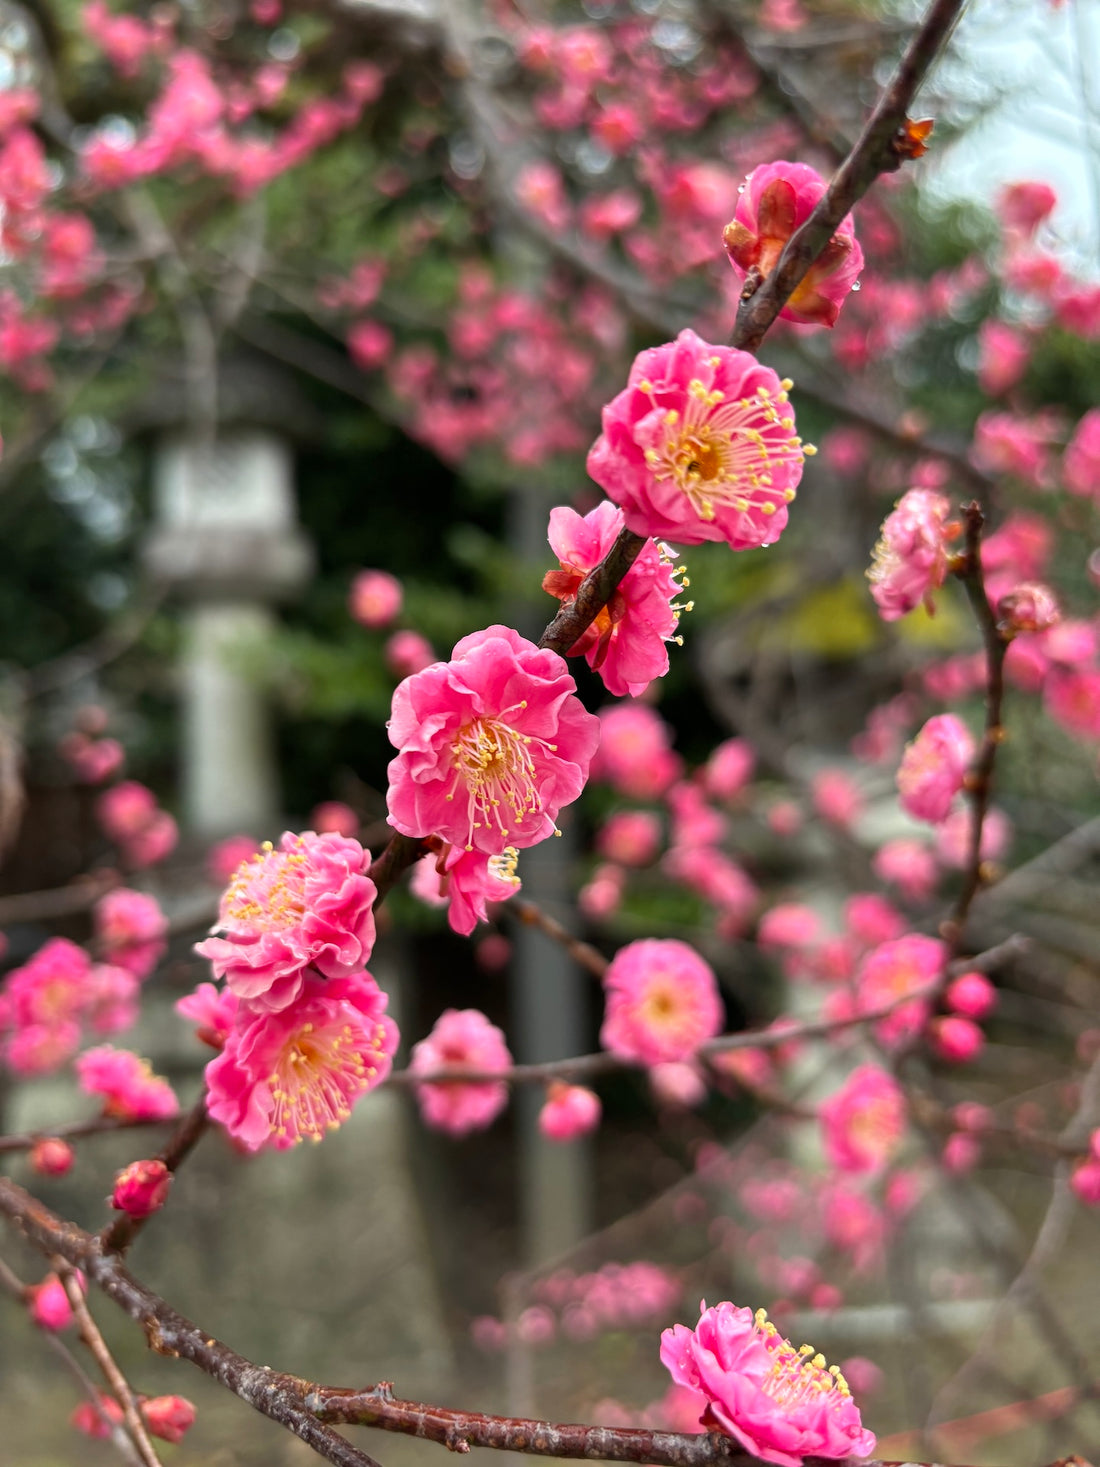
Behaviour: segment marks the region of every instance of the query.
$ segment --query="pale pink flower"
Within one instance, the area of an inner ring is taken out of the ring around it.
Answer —
[[[300,992],[307,964],[326,977],[345,977],[361,968],[369,957],[376,937],[372,906],[377,891],[368,874],[370,855],[357,841],[332,834],[286,833],[277,850],[268,842],[239,868],[222,898],[214,931],[224,933],[196,945],[195,951],[210,960],[215,971],[242,1000],[258,1008],[277,1010],[292,1002]]]
[[[385,1013],[388,998],[366,971],[325,979],[307,975],[293,1001],[275,1012],[240,1010],[222,1052],[206,1066],[209,1114],[249,1150],[291,1148],[304,1139],[319,1141],[348,1118],[355,1103],[387,1078],[399,1038],[396,1024]]]
[[[704,793],[698,784],[682,780],[670,788],[665,796],[671,815],[670,845],[681,847],[707,847],[715,845],[723,839],[728,829],[728,818],[708,805]]]
[[[764,950],[774,949],[807,948],[819,943],[823,935],[820,918],[811,908],[802,903],[780,903],[765,912],[761,918],[757,932],[757,944]]]
[[[881,537],[874,548],[872,565],[867,574],[871,582],[871,594],[884,621],[898,620],[923,602],[930,608],[930,594],[942,584],[946,575],[950,540],[958,535],[958,526],[949,521],[951,505],[946,496],[925,489],[911,489],[904,494],[883,524]]]
[[[145,1218],[158,1210],[164,1205],[174,1177],[162,1159],[150,1159],[132,1162],[116,1175],[110,1206],[135,1218]]]
[[[973,815],[969,808],[961,807],[950,814],[936,831],[935,853],[942,865],[958,869],[965,868],[969,859],[970,837]],[[1011,823],[1002,811],[994,807],[987,810],[983,824],[980,851],[981,862],[996,862],[1008,851],[1013,832]]]
[[[906,923],[901,913],[884,897],[876,893],[855,893],[846,900],[844,910],[845,927],[854,940],[862,947],[872,947],[901,936],[905,929]]]
[[[1075,495],[1100,500],[1100,408],[1094,408],[1086,412],[1079,422],[1065,451],[1062,468],[1062,478],[1066,488]]]
[[[662,869],[671,877],[716,906],[722,914],[721,932],[728,937],[741,936],[760,898],[760,892],[746,872],[723,851],[715,847],[690,845],[671,847],[662,859]]]
[[[632,228],[639,220],[643,211],[642,199],[633,190],[619,189],[605,195],[591,195],[580,206],[579,221],[581,230],[590,237],[602,241]],[[593,131],[599,131],[601,119],[609,132],[611,121],[605,110],[594,124]]]
[[[358,814],[349,806],[342,801],[328,801],[317,804],[310,816],[310,826],[320,834],[333,833],[348,838],[354,837],[358,834],[360,823]]]
[[[421,634],[409,629],[403,629],[394,633],[385,644],[384,655],[387,667],[396,677],[405,678],[422,671],[438,660],[429,642]]]
[[[734,1438],[746,1451],[783,1467],[801,1467],[804,1456],[827,1457],[869,1456],[874,1451],[875,1437],[862,1427],[859,1412],[839,1369],[827,1370],[823,1357],[795,1349],[768,1320],[765,1313],[724,1303],[703,1311],[694,1332],[679,1324],[662,1334],[661,1359],[677,1383],[701,1392],[708,1400],[704,1424]]]
[[[822,1188],[818,1198],[818,1207],[823,1232],[830,1245],[850,1255],[854,1268],[861,1272],[880,1259],[885,1233],[885,1220],[880,1210],[866,1194],[843,1182],[838,1182]]]
[[[150,789],[136,781],[131,780],[120,783],[105,791],[96,802],[96,812],[101,825],[110,840],[122,843],[138,835],[146,828],[157,812],[156,798]]]
[[[806,221],[827,189],[826,181],[809,165],[780,161],[756,167],[748,176],[738,198],[733,221],[726,228],[722,237],[733,269],[742,281],[754,270],[765,280],[774,270],[782,250],[793,233]],[[798,322],[834,326],[844,300],[853,287],[865,262],[855,234],[852,214],[848,214],[780,312],[781,317]]]
[[[104,1114],[122,1119],[155,1120],[171,1118],[179,1112],[178,1100],[167,1081],[153,1074],[149,1063],[132,1052],[105,1045],[85,1051],[76,1059],[75,1068],[81,1089],[88,1094],[102,1097],[104,1101]]]
[[[115,739],[90,740],[81,732],[72,732],[62,740],[59,748],[81,782],[94,785],[102,783],[120,770],[125,760],[125,753],[121,744]]]
[[[626,873],[622,868],[612,863],[601,863],[593,871],[590,877],[578,893],[578,907],[583,914],[596,922],[606,918],[619,910],[626,885]]]
[[[217,886],[223,887],[230,881],[242,863],[251,859],[259,850],[261,842],[250,835],[240,834],[227,837],[211,846],[206,854],[205,869],[208,879]]]
[[[125,888],[117,888],[103,895],[94,908],[94,924],[96,935],[104,953],[114,964],[125,968],[140,979],[146,978],[153,970],[165,950],[168,921],[154,896]]]
[[[548,1088],[547,1097],[538,1117],[539,1131],[548,1139],[555,1142],[567,1142],[591,1132],[598,1126],[602,1109],[599,1097],[587,1087],[554,1082]]]
[[[979,1026],[970,1019],[952,1014],[933,1019],[929,1025],[929,1036],[934,1050],[943,1059],[956,1063],[966,1063],[976,1057],[985,1046],[985,1037]]]
[[[713,751],[704,767],[703,778],[708,793],[711,797],[725,801],[731,801],[739,795],[751,780],[755,765],[755,754],[751,746],[743,739],[731,738],[718,745]]]
[[[1018,383],[1025,373],[1031,352],[1030,342],[1022,332],[996,319],[988,319],[979,329],[979,355],[978,380],[983,392],[993,397],[1002,395]]]
[[[383,570],[362,570],[354,576],[349,594],[348,607],[351,616],[362,625],[371,629],[380,629],[389,625],[401,611],[403,600],[403,590],[400,580]]]
[[[865,957],[856,974],[857,1011],[862,1014],[877,1011],[896,1001],[912,998],[875,1023],[874,1031],[880,1042],[888,1048],[892,1048],[921,1032],[927,1017],[931,991],[941,977],[948,958],[948,950],[944,942],[918,934],[910,934],[878,946]]]
[[[87,977],[85,989],[85,1016],[92,1031],[98,1035],[116,1034],[131,1028],[137,1021],[139,1012],[140,978],[130,968],[100,963],[92,966]]]
[[[904,1094],[893,1076],[876,1065],[864,1065],[854,1070],[843,1086],[820,1105],[819,1111],[826,1157],[832,1166],[849,1173],[877,1172],[890,1160],[899,1148],[905,1132],[907,1107]]]
[[[441,1014],[429,1036],[413,1046],[409,1069],[412,1073],[427,1074],[444,1069],[464,1069],[476,1072],[506,1071],[512,1067],[512,1058],[501,1030],[476,1009],[458,1010],[448,1009]],[[508,1092],[506,1084],[498,1081],[465,1082],[453,1080],[421,1083],[415,1089],[422,1117],[426,1124],[455,1136],[488,1127],[507,1104]]]
[[[945,820],[963,784],[975,751],[973,739],[965,725],[955,714],[941,714],[928,720],[913,741],[907,745],[897,775],[897,782],[902,808],[913,817],[935,824]]]
[[[656,711],[645,704],[632,702],[612,705],[599,710],[601,733],[599,748],[592,762],[592,778],[606,780],[619,793],[629,798],[650,799],[662,794],[681,772],[681,761],[671,748],[672,731]]]
[[[646,1065],[690,1059],[702,1043],[720,1033],[724,1016],[715,976],[708,964],[689,945],[673,939],[636,941],[619,950],[604,976],[606,1011],[599,1042],[616,1057]]]
[[[988,1016],[997,1005],[997,990],[987,976],[980,972],[974,971],[960,975],[949,984],[944,995],[945,1004],[954,1012],[975,1020],[980,1020]]]
[[[623,866],[638,867],[648,865],[656,855],[661,845],[661,827],[658,815],[647,811],[619,811],[609,817],[596,834],[596,848],[600,855]]]
[[[648,1075],[650,1089],[656,1103],[688,1109],[695,1108],[702,1104],[707,1097],[708,1089],[706,1081],[698,1066],[682,1061],[667,1061],[651,1066]]]
[[[599,737],[599,723],[574,696],[575,684],[557,653],[539,649],[508,627],[494,626],[459,641],[449,662],[435,664],[401,683],[395,691],[388,737],[400,752],[389,766],[388,804],[392,824],[406,836],[437,834],[452,844],[493,855],[510,846],[526,848],[553,834],[558,811],[577,798],[584,786]]]
[[[122,856],[126,864],[133,869],[143,869],[159,863],[172,853],[178,842],[178,827],[174,818],[166,811],[156,810],[148,822],[138,831],[120,843]]]
[[[815,811],[823,820],[842,829],[849,829],[862,812],[865,804],[863,793],[855,779],[844,769],[833,768],[820,771],[811,781],[811,797]]]
[[[1038,582],[1025,582],[1018,585],[1006,595],[1000,597],[996,604],[997,617],[1004,635],[1029,634],[1047,631],[1061,622],[1061,612],[1055,593],[1047,586]]]
[[[988,411],[979,417],[975,427],[972,456],[977,466],[991,473],[1010,475],[1033,487],[1045,487],[1049,479],[1048,454],[1045,439],[1045,426],[1039,418],[1027,420],[1009,412]]]
[[[218,1051],[222,1049],[235,1025],[239,1004],[238,996],[228,989],[220,989],[210,983],[200,983],[192,993],[178,1000],[174,1006],[178,1013],[197,1024],[196,1038]]]
[[[566,655],[584,655],[589,666],[598,673],[612,696],[640,696],[654,678],[666,675],[669,665],[667,642],[675,636],[681,608],[675,603],[680,588],[670,561],[650,539],[644,546],[606,605]],[[541,586],[567,607],[573,604],[585,575],[603,560],[623,526],[623,511],[606,500],[584,517],[566,506],[551,510],[548,540],[560,563],[560,570],[547,572]]]
[[[773,544],[787,523],[787,505],[794,498],[806,451],[798,438],[787,396],[789,386],[747,353],[707,343],[687,329],[674,342],[639,353],[632,366],[627,387],[602,410],[603,431],[588,455],[588,473],[624,509],[626,526],[635,533],[685,544],[725,541],[736,550]]]
[[[1003,187],[997,199],[997,212],[1006,227],[1027,237],[1033,234],[1039,224],[1051,214],[1057,203],[1057,194],[1048,184],[1036,181],[1020,181]]]

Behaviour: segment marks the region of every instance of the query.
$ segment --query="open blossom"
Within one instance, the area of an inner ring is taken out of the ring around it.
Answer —
[[[363,570],[354,577],[350,590],[348,606],[351,616],[362,625],[371,629],[379,629],[388,626],[400,612],[403,600],[403,591],[400,581],[389,573],[381,570]]]
[[[955,714],[941,714],[928,720],[913,741],[907,745],[896,777],[901,805],[913,817],[935,824],[946,818],[958,793],[962,788],[967,771],[974,755],[974,742],[965,724]]]
[[[632,366],[627,387],[602,409],[603,431],[588,455],[588,474],[624,509],[627,529],[684,545],[723,540],[736,550],[771,545],[783,532],[808,449],[797,436],[787,394],[790,387],[748,353],[705,342],[690,330],[682,331],[676,341],[640,353]]]
[[[768,1320],[765,1313],[724,1303],[703,1311],[695,1331],[679,1325],[662,1333],[661,1359],[677,1383],[701,1392],[708,1402],[703,1424],[731,1436],[750,1453],[782,1467],[800,1467],[805,1456],[835,1457],[868,1456],[874,1451],[875,1436],[864,1428],[846,1381],[837,1367],[827,1368],[824,1358],[806,1347],[795,1349]]]
[[[878,1171],[894,1155],[903,1137],[906,1120],[906,1102],[900,1086],[888,1072],[875,1065],[864,1065],[854,1070],[841,1089],[826,1099],[819,1107],[826,1157],[832,1165],[842,1171],[856,1173]]]
[[[387,1078],[398,1042],[398,1027],[385,1013],[388,998],[366,971],[337,978],[305,977],[293,1001],[276,1012],[251,1012],[242,1008],[221,1052],[206,1068],[209,1114],[248,1149],[289,1149],[305,1139],[317,1142],[347,1119],[356,1101]]]
[[[596,848],[599,854],[611,861],[625,866],[638,867],[648,865],[656,855],[661,843],[661,827],[659,817],[650,811],[617,811],[601,826],[596,835]]]
[[[978,371],[978,379],[983,391],[990,396],[1000,396],[1014,386],[1024,376],[1031,351],[1029,341],[1023,333],[996,319],[989,319],[983,323],[979,331],[980,357]]]
[[[197,1024],[196,1038],[215,1049],[222,1049],[235,1024],[239,1003],[237,996],[230,989],[220,989],[210,983],[200,983],[192,993],[178,1000],[174,1006],[178,1013]]]
[[[649,539],[605,606],[567,654],[583,656],[614,696],[640,696],[655,677],[665,676],[669,665],[667,643],[675,634],[681,608],[675,601],[680,589],[670,559]],[[571,605],[584,578],[609,552],[623,526],[623,511],[606,500],[584,517],[568,507],[557,507],[550,513],[549,542],[560,563],[560,570],[547,572],[542,587],[566,606]]]
[[[113,964],[125,968],[141,980],[148,976],[165,950],[168,921],[154,896],[124,888],[117,888],[104,895],[96,904],[94,911],[95,932],[105,954]]]
[[[501,1030],[476,1009],[458,1010],[448,1009],[441,1014],[428,1037],[413,1046],[409,1069],[411,1073],[426,1074],[446,1068],[484,1072],[503,1071],[512,1068],[512,1058]],[[452,1080],[418,1084],[416,1094],[422,1117],[427,1125],[456,1136],[489,1126],[507,1103],[507,1085],[497,1081],[466,1082]]]
[[[702,957],[682,941],[653,939],[634,942],[619,950],[604,976],[607,1009],[600,1035],[601,1045],[620,1058],[647,1065],[690,1059],[702,1043],[721,1032],[723,1010],[714,973]]]
[[[711,754],[703,770],[703,778],[707,792],[711,797],[725,801],[733,800],[739,795],[752,778],[756,757],[751,745],[741,738],[731,738],[718,745]]]
[[[825,192],[827,184],[816,170],[805,164],[779,161],[758,167],[749,174],[738,199],[733,221],[725,228],[723,239],[732,267],[742,281],[754,270],[765,280],[773,271],[790,236],[806,221]],[[852,214],[846,216],[780,312],[781,317],[798,322],[834,326],[845,297],[850,293],[864,265],[863,253],[855,235]]]
[[[949,954],[944,942],[919,934],[910,934],[881,944],[868,953],[858,969],[855,980],[857,1009],[861,1013],[872,1013],[898,1001],[899,1006],[875,1024],[875,1036],[889,1049],[920,1033],[928,1014],[930,992],[943,973]]]
[[[388,803],[392,825],[406,836],[437,834],[454,845],[492,855],[511,847],[526,848],[553,834],[558,811],[577,798],[584,786],[599,737],[599,721],[575,698],[575,684],[557,653],[538,648],[510,628],[497,625],[462,639],[455,647],[450,662],[435,664],[402,682],[395,691],[388,736],[399,752],[389,766]]]
[[[874,548],[872,565],[867,573],[871,583],[871,594],[884,621],[898,620],[923,602],[930,608],[931,593],[942,585],[947,572],[948,544],[958,534],[958,527],[949,521],[951,505],[947,497],[931,490],[911,489],[904,494],[883,524],[881,537]]]
[[[656,711],[643,703],[626,702],[602,708],[598,715],[601,726],[600,744],[592,763],[593,778],[606,780],[619,794],[642,800],[654,798],[664,792],[679,775],[682,767],[680,758],[671,748],[672,731]]]
[[[85,1009],[87,980],[91,969],[91,961],[83,949],[67,939],[55,937],[43,944],[26,963],[8,973],[2,989],[15,1027],[22,1028],[33,1025],[58,1025],[77,1020]]]
[[[370,856],[357,841],[334,834],[284,833],[277,849],[267,842],[238,868],[222,898],[215,932],[223,933],[196,945],[196,952],[210,960],[215,971],[241,999],[254,1006],[276,1011],[294,1000],[301,990],[304,969],[310,964],[326,977],[345,977],[361,968],[370,956],[376,935],[372,906],[377,890],[367,874]]]
[[[487,903],[506,901],[520,890],[521,882],[516,874],[518,853],[514,847],[508,847],[498,855],[487,856],[481,851],[468,851],[462,846],[447,846],[436,862],[422,861],[416,869],[425,880],[415,893],[432,905],[448,905],[448,924],[453,931],[468,937],[477,924],[488,920]],[[434,890],[428,890],[427,879],[430,872],[435,877]]]
[[[179,1103],[169,1083],[161,1077],[154,1075],[148,1062],[131,1052],[105,1045],[85,1051],[76,1059],[75,1067],[80,1087],[88,1094],[101,1096],[104,1101],[104,1114],[122,1119],[155,1120],[170,1118],[178,1113]]]

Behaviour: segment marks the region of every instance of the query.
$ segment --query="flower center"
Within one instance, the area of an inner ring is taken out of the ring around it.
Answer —
[[[759,1309],[755,1316],[755,1330],[759,1332],[772,1355],[771,1368],[760,1384],[763,1391],[784,1408],[793,1408],[829,1392],[835,1392],[841,1398],[850,1396],[850,1389],[838,1366],[827,1367],[825,1357],[805,1343],[796,1350],[767,1319],[765,1310]]]
[[[657,480],[671,480],[686,494],[696,514],[704,521],[714,520],[718,508],[771,515],[796,496],[793,487],[777,489],[774,484],[775,470],[802,463],[805,454],[814,451],[793,434],[794,420],[785,411],[790,383],[786,380],[776,396],[761,384],[754,397],[727,402],[723,391],[708,388],[700,378],[690,380],[684,411],[670,409],[664,414],[663,433],[644,450],[647,463]],[[641,390],[654,393],[653,384],[641,383]]]
[[[542,804],[536,781],[536,766],[532,751],[537,746],[554,753],[557,746],[519,732],[501,719],[477,717],[460,731],[452,748],[456,784],[465,785],[471,841],[465,849],[472,850],[473,831],[491,826],[503,837],[507,837],[512,827],[521,825],[529,816],[541,814]],[[456,796],[453,788],[446,798],[450,800]],[[517,708],[527,707],[524,700]]]
[[[665,1028],[677,1023],[681,1014],[674,985],[666,980],[658,980],[651,983],[640,1011],[642,1016],[646,1021]]]
[[[235,925],[263,932],[285,931],[301,922],[307,909],[305,898],[306,856],[299,851],[275,851],[271,842],[265,842],[260,851],[242,863],[232,878],[226,898],[225,910]]]
[[[377,1026],[373,1036],[366,1036],[347,1023],[329,1025],[320,1029],[308,1022],[285,1043],[268,1078],[273,1104],[271,1123],[274,1134],[297,1143],[306,1137],[318,1143],[327,1131],[338,1128],[351,1114],[351,1099],[369,1088],[378,1070],[366,1061],[371,1038],[380,1049],[384,1039],[384,1028]]]

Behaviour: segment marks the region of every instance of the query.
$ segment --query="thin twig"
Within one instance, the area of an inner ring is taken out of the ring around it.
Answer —
[[[129,1119],[102,1116],[94,1120],[66,1124],[39,1131],[0,1135],[0,1154],[20,1152],[33,1149],[40,1141],[51,1139],[73,1140],[96,1135],[154,1127],[162,1127],[171,1123],[165,1120]]]
[[[181,1119],[176,1129],[155,1158],[163,1162],[169,1171],[174,1174],[208,1128],[209,1120],[206,1109],[205,1088],[198,1101]],[[100,1232],[100,1244],[106,1253],[124,1253],[147,1221],[148,1217],[136,1217],[122,1212]]]

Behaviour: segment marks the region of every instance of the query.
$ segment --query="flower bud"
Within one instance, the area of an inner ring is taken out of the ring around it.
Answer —
[[[152,1435],[174,1444],[180,1442],[195,1420],[196,1412],[194,1405],[187,1399],[177,1395],[167,1395],[147,1399],[141,1403],[141,1413],[149,1430]]]
[[[953,1012],[974,1020],[981,1020],[991,1012],[997,1003],[997,992],[990,980],[981,972],[969,972],[961,975],[952,981],[945,993],[946,1006]]]
[[[36,1141],[29,1154],[30,1166],[39,1175],[49,1177],[59,1177],[68,1173],[75,1160],[73,1149],[64,1140],[54,1137],[44,1137]]]
[[[941,1058],[954,1063],[964,1063],[974,1058],[984,1046],[985,1040],[982,1030],[969,1019],[953,1016],[945,1016],[932,1021],[929,1030],[934,1049]]]
[[[72,1323],[73,1311],[61,1280],[56,1274],[50,1274],[40,1284],[29,1287],[26,1293],[27,1303],[31,1317],[41,1328],[56,1332],[66,1329]],[[77,1271],[76,1276],[82,1292],[84,1287],[84,1275]]]
[[[135,1161],[117,1174],[110,1205],[116,1209],[122,1211],[135,1218],[144,1218],[159,1210],[164,1203],[173,1180],[172,1175],[163,1161],[156,1159]]]
[[[997,602],[997,616],[1002,631],[1011,634],[1042,632],[1054,626],[1061,620],[1061,612],[1054,594],[1048,587],[1038,582],[1023,582]]]
[[[567,1142],[589,1133],[598,1125],[602,1108],[598,1095],[585,1087],[554,1082],[549,1087],[546,1101],[539,1115],[539,1130],[547,1139],[557,1142]]]

